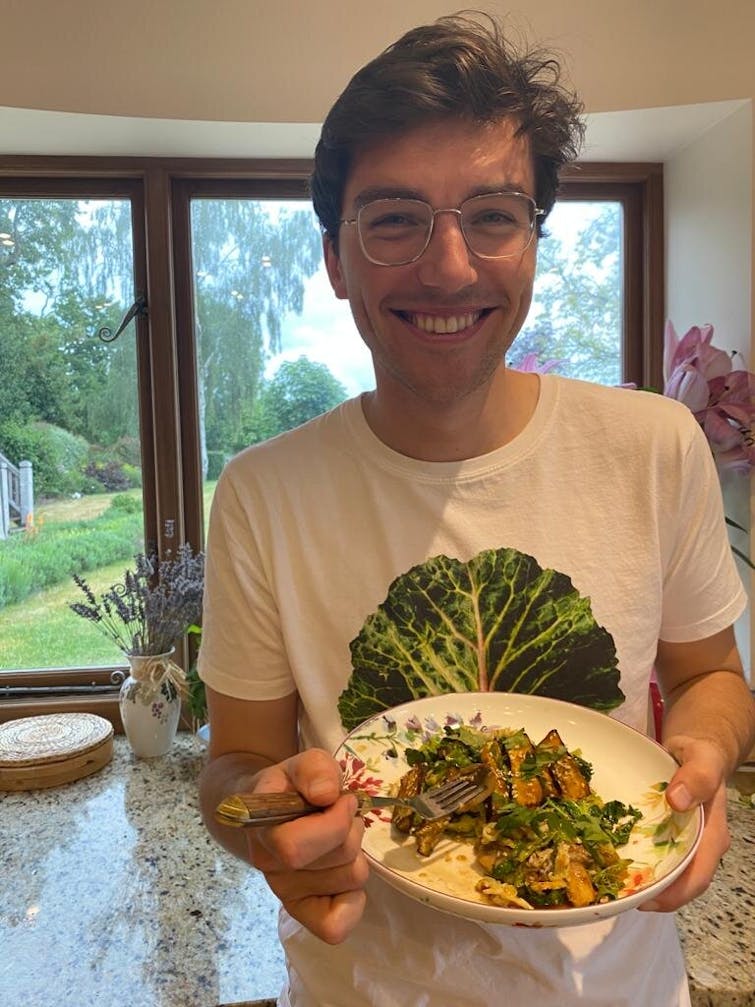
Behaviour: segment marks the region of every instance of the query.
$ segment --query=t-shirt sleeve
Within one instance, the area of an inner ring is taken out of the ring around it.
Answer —
[[[205,683],[222,694],[246,700],[268,700],[281,698],[296,690],[283,643],[277,606],[269,585],[269,571],[265,567],[255,522],[241,500],[229,471],[232,466],[225,469],[218,482],[212,504],[207,541],[202,636],[198,660],[198,673]]]
[[[746,608],[747,598],[733,556],[726,528],[720,482],[708,442],[697,421],[690,415],[689,440],[676,484],[676,500],[666,516],[669,523],[667,535],[668,549],[663,589],[663,609],[660,639],[669,642],[689,642],[710,636],[732,625]]]

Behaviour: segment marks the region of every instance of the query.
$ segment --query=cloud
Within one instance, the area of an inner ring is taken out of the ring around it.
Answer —
[[[352,395],[374,388],[374,375],[371,357],[356,328],[347,302],[336,299],[330,286],[324,266],[319,269],[306,283],[302,314],[288,313],[282,322],[281,351],[270,358],[265,369],[265,377],[270,378],[284,361],[294,361],[304,354],[308,359],[324,364]]]

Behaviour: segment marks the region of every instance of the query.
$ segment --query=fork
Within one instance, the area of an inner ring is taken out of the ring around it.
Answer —
[[[470,776],[462,776],[412,797],[375,795],[360,791],[343,790],[343,794],[354,793],[358,800],[358,813],[363,814],[377,808],[399,806],[410,808],[428,822],[448,816],[486,793],[486,788]],[[322,806],[312,805],[296,792],[261,794],[240,793],[229,796],[218,805],[215,812],[215,819],[222,824],[234,827],[251,827],[278,824],[324,810]]]

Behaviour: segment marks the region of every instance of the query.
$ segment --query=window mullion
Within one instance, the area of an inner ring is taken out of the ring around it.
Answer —
[[[154,541],[150,543],[162,558],[175,551],[184,538],[184,514],[181,478],[181,454],[174,290],[171,250],[170,180],[167,170],[159,166],[148,168],[145,174],[145,204],[149,338],[148,368],[150,389],[151,447],[153,452],[156,524]]]

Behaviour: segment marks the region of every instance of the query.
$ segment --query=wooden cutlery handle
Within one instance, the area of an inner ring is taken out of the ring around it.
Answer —
[[[263,826],[292,820],[323,809],[304,800],[299,794],[292,792],[260,794],[243,793],[235,794],[227,798],[219,804],[215,812],[217,820],[224,824],[239,827]]]

